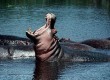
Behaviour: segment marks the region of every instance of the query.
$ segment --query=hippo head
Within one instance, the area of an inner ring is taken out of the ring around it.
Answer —
[[[48,13],[47,15],[46,13],[46,18],[45,16],[46,22],[47,27],[48,25],[51,26],[51,29],[55,28],[54,27],[54,25],[56,21],[56,15],[52,13]]]

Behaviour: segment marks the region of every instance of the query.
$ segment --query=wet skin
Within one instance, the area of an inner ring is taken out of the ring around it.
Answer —
[[[30,31],[26,31],[26,33],[27,37],[33,41],[34,43],[34,47],[33,45],[34,48],[36,59],[40,61],[45,61],[54,60],[58,60],[62,57],[62,53],[61,46],[60,46],[57,38],[55,34],[56,34],[57,31],[56,30],[54,27],[54,23],[52,21],[52,17],[51,19],[52,15],[51,14],[47,14],[46,17],[46,24],[40,28],[34,31],[35,32]]]
[[[68,40],[65,42],[60,42],[60,44],[62,48],[64,53],[65,53],[63,57],[64,57],[64,59],[72,61],[76,58],[74,57],[78,57],[79,56],[83,58],[85,57],[84,61],[108,61],[110,60],[109,56],[106,54],[99,53],[95,52],[94,54],[94,50],[97,49],[90,46],[84,44],[73,42],[72,44],[72,42]],[[10,41],[6,43],[9,43],[7,44],[4,45],[2,41],[2,44],[0,44],[0,47],[6,49],[9,55],[12,56],[14,54],[14,50],[18,50],[29,51],[33,51],[32,43],[31,41],[29,45],[24,44],[26,45],[22,44],[18,45],[20,44],[16,44],[16,42],[13,43],[15,44],[10,44],[10,42],[14,40],[9,40],[11,39],[9,37],[9,39],[5,36],[3,35],[1,36],[4,37],[6,41]],[[16,40],[14,41],[18,40],[17,41],[20,42],[25,40],[21,38],[19,40],[14,36],[14,38],[13,37],[12,35],[11,38],[12,38]],[[2,38],[0,38],[0,40],[4,41],[4,39]],[[89,57],[89,60],[88,59]]]
[[[81,44],[85,44],[93,47],[99,49],[110,49],[110,40],[104,39],[89,39],[91,40],[86,40],[81,42]]]

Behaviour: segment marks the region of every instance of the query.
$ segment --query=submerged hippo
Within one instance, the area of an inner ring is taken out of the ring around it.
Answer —
[[[82,52],[82,50],[86,51],[90,50],[94,50],[96,49],[88,45],[79,43],[80,42],[76,42],[69,39],[64,38],[60,38],[62,39],[59,39],[59,41],[61,45],[62,46],[66,46],[71,49],[77,50],[81,50]]]
[[[102,39],[91,39],[83,41],[82,40],[81,44],[85,44],[91,46],[95,48],[102,49],[110,49],[110,40]]]
[[[15,36],[9,35],[0,35],[0,55],[1,53],[0,58],[7,56],[5,57],[9,58],[13,58],[11,59],[15,58],[19,58],[31,56],[33,55],[33,57],[35,56],[33,50],[33,45],[32,41],[28,40],[27,38],[23,38]],[[57,44],[61,45],[61,47],[63,51],[66,55],[63,55],[63,59],[65,57],[69,59],[74,57],[71,56],[73,56],[73,54],[75,58],[76,56],[75,57],[76,53],[78,58],[78,56],[82,56],[82,57],[85,56],[84,53],[82,53],[84,51],[91,51],[95,50],[94,48],[87,45],[74,42],[66,39],[66,41],[64,40],[65,41],[61,40],[63,41],[60,40],[60,43]],[[19,51],[21,51],[20,54],[19,53],[18,55]],[[53,49],[55,48],[57,47],[53,47]],[[77,51],[73,51],[75,50],[79,50]],[[83,54],[81,55],[79,54],[81,53]],[[53,55],[53,56],[54,57],[56,54]],[[78,51],[81,51],[82,52],[80,52]],[[79,52],[78,54],[77,52],[78,52]],[[70,56],[69,58],[68,56],[69,56]],[[29,44],[26,44],[27,43]],[[92,54],[91,55],[92,57]]]
[[[5,46],[10,45],[19,45],[17,46],[22,45],[29,45],[33,43],[29,40],[29,39],[16,36],[10,35],[1,35],[0,33],[0,45],[7,45]]]
[[[61,43],[60,42],[61,46],[65,46],[71,49],[84,51],[89,51],[90,50],[91,51],[96,49],[90,46],[85,44],[75,43],[68,43],[64,42],[66,43]]]

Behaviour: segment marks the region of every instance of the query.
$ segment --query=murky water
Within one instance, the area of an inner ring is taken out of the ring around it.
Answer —
[[[58,32],[57,34],[59,38],[66,37],[64,38],[69,38],[74,41],[82,41],[87,39],[96,38],[105,38],[110,37],[110,0],[100,0],[98,3],[98,0],[60,0],[62,1],[56,0],[0,0],[0,34],[13,35],[22,37],[26,37],[25,35],[25,31],[31,26],[32,30],[37,29],[43,25],[44,25],[45,21],[44,16],[45,18],[46,13],[51,12],[55,13],[57,16],[56,29],[57,27]],[[110,63],[108,62],[87,63],[64,62],[58,62],[60,63],[55,62],[51,63],[35,63],[35,59],[17,59],[13,60],[7,59],[9,60],[0,60],[0,80],[31,80],[34,78],[37,80],[39,79],[44,80],[95,80],[109,80],[110,78]]]

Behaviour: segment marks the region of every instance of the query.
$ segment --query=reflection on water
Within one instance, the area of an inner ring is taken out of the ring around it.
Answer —
[[[109,68],[110,64],[108,63],[82,63],[78,62],[80,63],[68,62],[54,62],[50,63],[46,62],[47,63],[37,63],[35,67],[34,76],[33,80],[97,80],[95,79],[100,80],[109,80],[110,78],[108,75],[110,74],[109,72],[110,70]]]
[[[58,63],[56,62],[51,63],[47,62],[42,62],[40,63],[36,63],[35,66],[34,76],[33,80],[57,80],[58,78]]]
[[[42,63],[36,62],[35,65],[34,73],[33,78],[32,80],[61,80],[59,79],[63,77],[63,71],[64,71],[70,67],[71,66],[77,67],[76,63],[77,64],[81,64],[80,63],[68,62],[40,62]],[[63,80],[68,80],[66,79],[60,79]],[[71,80],[69,77],[67,78],[70,80]],[[74,68],[73,69],[74,71]]]

